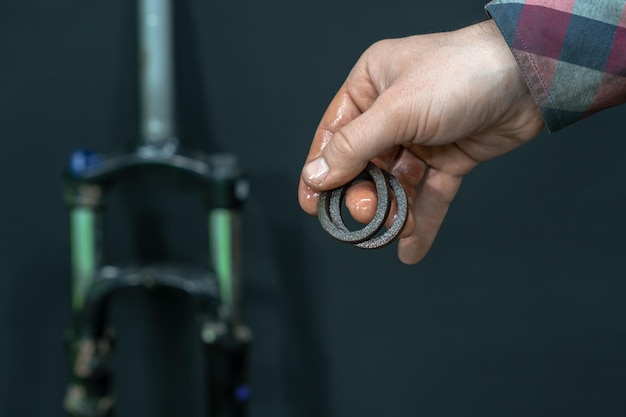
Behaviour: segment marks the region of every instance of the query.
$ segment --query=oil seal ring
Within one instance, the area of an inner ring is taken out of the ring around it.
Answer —
[[[369,163],[363,172],[349,183],[335,189],[321,192],[318,203],[318,218],[323,229],[337,240],[365,249],[376,249],[389,245],[399,234],[406,224],[408,209],[408,201],[402,185],[394,176],[373,164]],[[364,181],[372,181],[376,188],[378,204],[372,221],[360,230],[350,231],[343,220],[341,208],[347,191],[350,187]],[[390,190],[394,193],[397,204],[397,211],[392,225],[383,233],[378,235],[388,218],[391,204]]]

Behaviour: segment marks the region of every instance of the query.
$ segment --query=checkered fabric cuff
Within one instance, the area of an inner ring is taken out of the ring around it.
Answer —
[[[626,102],[626,2],[622,0],[495,0],[484,6],[487,12],[495,21],[517,60],[549,130],[553,132],[604,109]]]

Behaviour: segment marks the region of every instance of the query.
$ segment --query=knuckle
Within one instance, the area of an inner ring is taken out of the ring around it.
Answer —
[[[377,41],[370,46],[367,50],[368,53],[373,53],[384,52],[388,51],[390,44],[394,41],[390,39],[383,39],[378,41]]]
[[[353,133],[345,131],[348,130],[344,128],[336,132],[331,142],[332,150],[333,148],[335,154],[338,159],[349,160],[354,159],[357,154],[358,146],[355,144],[359,141],[355,137]]]

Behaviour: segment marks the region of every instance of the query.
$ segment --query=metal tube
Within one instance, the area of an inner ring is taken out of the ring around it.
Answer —
[[[141,115],[141,145],[159,145],[175,137],[174,80],[172,37],[172,15],[171,0],[138,0],[139,30],[139,46],[140,56],[139,69],[140,73]]]
[[[234,329],[241,324],[241,318],[240,257],[240,243],[239,239],[240,227],[240,218],[238,213],[232,209],[217,208],[210,211],[209,222],[210,241],[212,260],[218,281],[220,296],[222,303],[220,312],[224,320]]]
[[[72,271],[73,280],[72,287],[72,308],[77,313],[81,312],[84,305],[87,292],[93,281],[95,271],[98,261],[96,229],[97,215],[92,207],[83,207],[79,206],[73,208],[70,215],[71,227]]]

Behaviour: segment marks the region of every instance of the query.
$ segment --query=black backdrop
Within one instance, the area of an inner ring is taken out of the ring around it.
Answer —
[[[622,416],[626,411],[626,345],[624,259],[626,220],[623,108],[612,109],[554,135],[544,134],[520,150],[479,167],[468,176],[427,259],[413,268],[399,264],[392,249],[367,253],[336,243],[323,232],[316,221],[299,211],[296,194],[299,171],[320,115],[360,53],[377,39],[458,28],[485,18],[482,0],[426,1],[389,0],[384,3],[360,0],[304,2],[214,1],[183,0],[176,2],[180,127],[184,143],[206,150],[236,151],[252,180],[252,195],[244,212],[245,317],[255,333],[251,372],[254,395],[250,416]],[[69,320],[69,243],[67,214],[61,198],[60,172],[71,150],[85,147],[107,152],[126,147],[137,135],[135,10],[133,0],[99,2],[26,0],[0,3],[0,392],[0,417],[60,416],[67,375],[62,334]],[[119,416],[200,416],[202,391],[199,349],[192,342],[191,308],[183,297],[130,291],[114,301],[112,316],[120,334],[115,361],[118,379]],[[206,258],[205,225],[191,196],[132,183],[118,193],[109,210],[107,244],[110,260],[171,257],[197,261]]]

